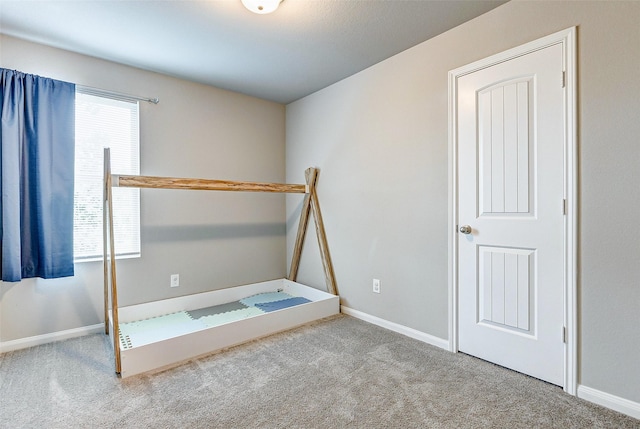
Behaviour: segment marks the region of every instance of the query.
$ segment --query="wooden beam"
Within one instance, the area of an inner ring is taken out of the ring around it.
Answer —
[[[217,191],[256,192],[289,193],[307,193],[306,185],[296,184],[284,184],[252,182],[243,182],[218,180],[180,178],[167,177],[137,176],[119,175],[121,176],[114,176],[114,181],[113,186],[144,188],[173,189],[208,190]]]
[[[296,281],[304,242],[308,225],[311,199],[311,194],[307,193],[303,201],[298,227],[296,239],[293,252],[290,270],[288,278],[291,281]],[[308,188],[311,189],[315,186],[317,175],[317,169],[313,168],[309,168],[305,172],[306,183]]]
[[[324,272],[327,289],[330,294],[338,295],[337,285],[334,271],[330,255],[323,222],[316,190],[316,181],[310,189],[311,210],[314,218],[318,243],[319,245]]]

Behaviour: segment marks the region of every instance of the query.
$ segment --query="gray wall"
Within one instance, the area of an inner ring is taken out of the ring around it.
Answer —
[[[234,93],[2,36],[0,40],[0,66],[95,87],[133,94],[160,97],[159,105],[141,104],[141,174],[170,176],[284,182],[285,107],[281,105]],[[119,301],[124,305],[283,277],[285,273],[285,218],[284,197],[280,195],[157,190],[141,190],[142,257],[118,262]],[[102,262],[76,263],[76,277],[53,280],[31,279],[16,283],[0,283],[0,341],[4,342],[96,324],[102,319]],[[172,289],[168,286],[171,273],[180,273],[181,287]]]
[[[579,154],[579,380],[580,384],[640,403],[640,336],[637,331],[640,324],[640,228],[633,227],[640,217],[640,78],[640,2],[528,2],[512,1],[478,18],[287,106],[287,181],[302,181],[304,168],[315,165],[321,169],[318,190],[342,301],[345,306],[442,338],[447,338],[448,309],[447,294],[447,71],[571,26],[578,26]],[[299,279],[304,283],[323,288],[324,282],[314,239],[305,246]],[[291,249],[300,202],[287,199],[288,244]],[[371,282],[374,277],[382,280],[382,294],[373,294]]]
[[[639,229],[627,228],[640,218],[640,149],[638,144],[640,101],[640,2],[512,2],[287,107],[286,181],[302,182],[305,167],[320,166],[319,194],[340,290],[344,305],[441,338],[447,338],[447,72],[451,69],[574,25],[578,26],[579,84],[580,239],[579,247],[580,383],[640,403],[638,356],[640,352],[640,298]],[[285,119],[284,106],[6,37],[0,35],[0,66],[112,90],[161,97],[160,105],[141,105],[142,174],[147,174],[273,181],[285,181]],[[142,258],[119,262],[122,303],[130,304],[284,276],[285,270],[284,224],[286,219],[288,250],[292,244],[301,199],[289,196],[285,213],[280,195],[205,194],[174,191],[142,191]],[[77,264],[75,278],[0,283],[0,341],[4,342],[100,323],[103,269],[100,263]],[[324,281],[314,236],[309,234],[300,271],[300,281],[323,289]],[[180,272],[182,287],[169,289],[169,274]],[[371,278],[382,279],[382,294],[371,294]]]

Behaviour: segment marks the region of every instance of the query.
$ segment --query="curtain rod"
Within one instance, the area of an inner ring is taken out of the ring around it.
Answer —
[[[142,97],[118,92],[96,88],[82,85],[76,85],[76,90],[84,94],[91,95],[102,96],[110,98],[117,99],[124,101],[142,101],[155,104],[159,104],[159,99],[157,98]]]

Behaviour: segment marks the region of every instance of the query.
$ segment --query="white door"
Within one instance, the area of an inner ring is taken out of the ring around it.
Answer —
[[[564,122],[563,49],[561,43],[464,75],[458,79],[457,101],[458,171],[458,236],[458,347],[461,351],[558,385],[563,385],[564,369],[563,321],[564,317]]]

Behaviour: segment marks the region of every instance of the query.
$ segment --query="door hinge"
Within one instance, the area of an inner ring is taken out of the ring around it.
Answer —
[[[567,201],[568,200],[564,199],[562,201],[562,209],[563,215],[567,215],[568,208],[567,207]]]
[[[566,71],[563,71],[562,74],[562,88],[565,88],[566,84]]]
[[[563,343],[567,343],[567,331],[566,327],[563,326],[562,329],[562,339]]]

